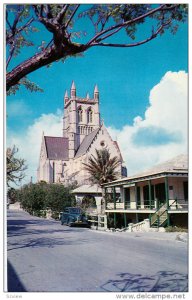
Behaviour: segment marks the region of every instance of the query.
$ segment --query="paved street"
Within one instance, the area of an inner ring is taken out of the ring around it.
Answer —
[[[44,291],[48,292],[53,291],[94,292],[98,291],[103,292],[119,292],[124,291],[139,292],[143,291],[150,292],[172,292],[187,291],[187,285],[188,263],[187,257],[188,247],[186,243],[170,238],[171,235],[164,233],[149,234],[135,233],[121,233],[101,232],[95,231],[85,228],[78,228],[63,226],[57,221],[43,219],[31,216],[25,212],[19,211],[8,210],[8,291],[12,292],[21,291],[33,292]]]

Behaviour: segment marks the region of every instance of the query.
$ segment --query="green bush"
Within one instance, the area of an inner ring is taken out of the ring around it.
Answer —
[[[75,197],[71,193],[71,187],[66,187],[60,184],[48,184],[44,182],[39,183],[31,184],[26,185],[19,190],[18,191],[18,198],[20,202],[22,207],[28,212],[37,216],[44,217],[46,216],[46,210],[49,209],[53,211],[52,216],[57,219],[61,210],[62,212],[64,208],[68,206],[75,206]]]
[[[56,220],[59,220],[59,212],[57,211],[53,211],[51,215],[52,218]]]
[[[38,217],[42,217],[45,218],[46,216],[46,210],[36,210],[38,211],[33,211],[33,215]]]
[[[169,226],[165,228],[165,231],[168,232],[188,232],[188,229],[186,228],[174,226]]]
[[[60,184],[49,184],[47,188],[46,200],[46,204],[51,210],[56,211],[58,212],[63,211],[64,208],[68,206],[74,206],[75,204],[75,199],[74,195],[71,194],[71,189]]]

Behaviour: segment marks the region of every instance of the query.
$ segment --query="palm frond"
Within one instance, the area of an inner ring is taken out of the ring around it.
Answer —
[[[88,162],[87,163],[83,163],[85,171],[86,169],[90,175],[90,181],[99,185],[117,179],[120,175],[120,174],[117,170],[117,169],[121,162],[117,156],[110,158],[110,153],[108,149],[102,149],[100,150],[96,149],[96,156],[92,155],[88,158]]]

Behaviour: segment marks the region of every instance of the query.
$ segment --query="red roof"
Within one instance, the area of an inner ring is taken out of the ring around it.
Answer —
[[[55,137],[45,136],[45,144],[47,153],[47,157],[50,159],[63,160],[68,160],[69,158],[69,145],[68,138],[60,137]]]

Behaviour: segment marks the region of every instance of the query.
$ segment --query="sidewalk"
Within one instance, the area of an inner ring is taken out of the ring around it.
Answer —
[[[187,243],[188,241],[188,233],[178,232],[132,232],[134,233],[129,233],[127,234],[131,234],[136,237],[140,237],[145,238],[145,237],[149,239],[167,240],[178,241]]]
[[[134,238],[144,238],[158,240],[165,240],[169,241],[169,240],[173,241],[177,241],[187,243],[188,241],[188,233],[182,232],[139,232],[141,231],[135,232],[118,232],[120,231],[113,232],[107,231],[93,230],[93,231],[105,234],[109,234],[114,235],[121,236],[126,238],[128,236]]]

